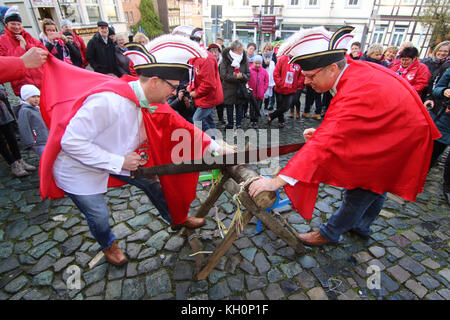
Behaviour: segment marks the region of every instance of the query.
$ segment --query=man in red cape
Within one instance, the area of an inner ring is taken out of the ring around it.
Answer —
[[[333,34],[322,27],[300,30],[280,47],[281,54],[294,56],[290,63],[299,63],[305,75],[305,83],[319,93],[331,90],[334,95],[324,120],[317,130],[308,128],[304,133],[306,144],[290,161],[275,179],[262,178],[250,185],[250,195],[255,196],[261,191],[277,189],[283,186],[293,205],[304,218],[311,220],[320,182],[346,189],[342,205],[319,230],[297,236],[307,245],[320,245],[338,242],[341,233],[352,231],[366,238],[370,235],[370,224],[376,219],[385,201],[387,191],[414,202],[417,194],[422,192],[428,169],[434,139],[439,138],[439,133],[416,92],[407,82],[386,68],[372,63],[356,61],[345,58],[346,44],[351,37],[352,27],[344,27]]]
[[[118,246],[109,224],[109,210],[103,196],[109,186],[115,186],[125,183],[135,185],[144,191],[164,218],[170,221],[173,230],[181,227],[198,228],[205,223],[204,219],[188,217],[189,205],[195,198],[198,173],[167,176],[161,176],[160,181],[139,177],[131,178],[129,174],[140,166],[156,166],[182,160],[201,158],[206,151],[225,151],[208,136],[182,118],[167,105],[167,98],[175,89],[179,82],[189,76],[189,66],[185,62],[194,56],[202,56],[207,54],[192,41],[175,37],[165,38],[159,37],[148,44],[154,50],[146,51],[144,47],[138,55],[142,60],[135,61],[135,67],[140,75],[139,80],[129,82],[71,66],[51,57],[45,65],[41,98],[41,110],[43,118],[50,130],[49,138],[40,162],[41,197],[58,198],[67,194],[85,216],[91,232],[104,251],[107,259],[113,264],[120,265],[126,262],[126,257]],[[59,85],[70,76],[71,84],[67,89]],[[179,151],[181,143],[182,154],[172,154],[175,149]],[[186,140],[180,141],[179,136]]]

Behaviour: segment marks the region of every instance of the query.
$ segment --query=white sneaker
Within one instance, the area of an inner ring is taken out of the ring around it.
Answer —
[[[19,162],[19,159],[12,164],[11,165],[11,172],[13,176],[17,177],[21,177],[30,175],[30,173],[25,170],[21,165]]]
[[[33,166],[27,163],[22,159],[18,160],[18,161],[20,165],[21,165],[23,169],[28,171],[32,171],[36,170],[36,167]]]

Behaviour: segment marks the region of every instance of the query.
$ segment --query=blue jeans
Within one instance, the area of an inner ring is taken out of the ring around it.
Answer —
[[[234,108],[236,108],[236,126],[237,128],[241,128],[242,124],[243,114],[243,104],[238,104],[234,105],[226,105],[227,115],[227,128],[233,128],[234,126]]]
[[[198,107],[195,112],[193,116],[194,125],[196,121],[201,121],[202,123],[202,128],[201,128],[203,132],[206,132],[211,129],[215,131],[216,128],[213,116],[215,107],[211,107],[207,108]],[[214,134],[210,134],[213,138]]]
[[[368,235],[370,234],[370,226],[378,216],[386,199],[387,193],[378,194],[371,191],[358,188],[355,189],[345,190],[342,204],[338,210],[331,216],[327,223],[320,226],[319,231],[322,236],[329,241],[334,242],[338,242],[341,234],[353,229],[354,230],[361,234]]]
[[[109,248],[115,239],[115,237],[110,228],[109,221],[110,213],[103,194],[85,195],[77,195],[68,193],[69,198],[70,197],[77,207],[85,216],[91,233],[103,249]],[[134,185],[143,190],[158,210],[163,218],[167,220],[170,224],[171,220],[167,205],[159,182],[158,181],[141,177],[136,177],[133,179],[127,176],[115,175],[110,175],[127,183]]]

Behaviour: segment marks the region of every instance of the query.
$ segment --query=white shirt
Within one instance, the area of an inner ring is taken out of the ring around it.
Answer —
[[[347,63],[337,78],[334,84],[332,89],[329,91],[331,91],[333,96],[337,93],[337,88],[336,88],[345,70],[347,69],[348,65]],[[279,177],[289,184],[289,185],[293,186],[299,181],[291,177],[283,175],[279,175]]]
[[[145,130],[142,119],[142,112],[133,102],[112,92],[101,92],[90,96],[86,99],[82,106],[69,123],[61,141],[61,150],[56,159],[53,168],[54,177],[57,186],[67,192],[75,194],[84,195],[103,193],[107,192],[107,183],[110,173],[124,175],[129,175],[129,171],[122,170],[125,155],[134,151],[146,138]],[[140,126],[140,132],[137,131]]]
[[[53,166],[53,173],[56,185],[66,192],[81,195],[87,195],[103,193],[107,192],[107,184],[110,173],[129,176],[130,172],[122,169],[124,161],[124,156],[136,150],[146,138],[146,133],[142,118],[142,113],[139,107],[130,100],[111,92],[101,92],[88,97],[69,123],[61,140],[61,150],[56,159]],[[139,81],[135,81],[139,90],[138,96],[145,97]],[[217,143],[211,142],[210,151],[216,151],[220,148]]]

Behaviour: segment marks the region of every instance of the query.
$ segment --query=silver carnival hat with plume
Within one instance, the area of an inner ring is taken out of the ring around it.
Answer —
[[[199,44],[180,35],[163,35],[154,39],[144,46],[138,43],[132,42],[124,45],[129,49],[124,54],[132,60],[134,68],[139,75],[150,77],[154,76],[165,79],[178,80],[182,81],[189,80],[189,72],[192,67],[188,62],[191,58],[207,58],[207,53],[205,49],[201,48]]]
[[[308,71],[329,65],[340,60],[344,59],[348,43],[354,36],[350,34],[355,28],[347,25],[334,32],[330,32],[322,26],[308,29],[302,29],[286,40],[280,47],[278,51],[278,55],[288,55],[293,57],[289,63],[298,63],[303,70]]]

